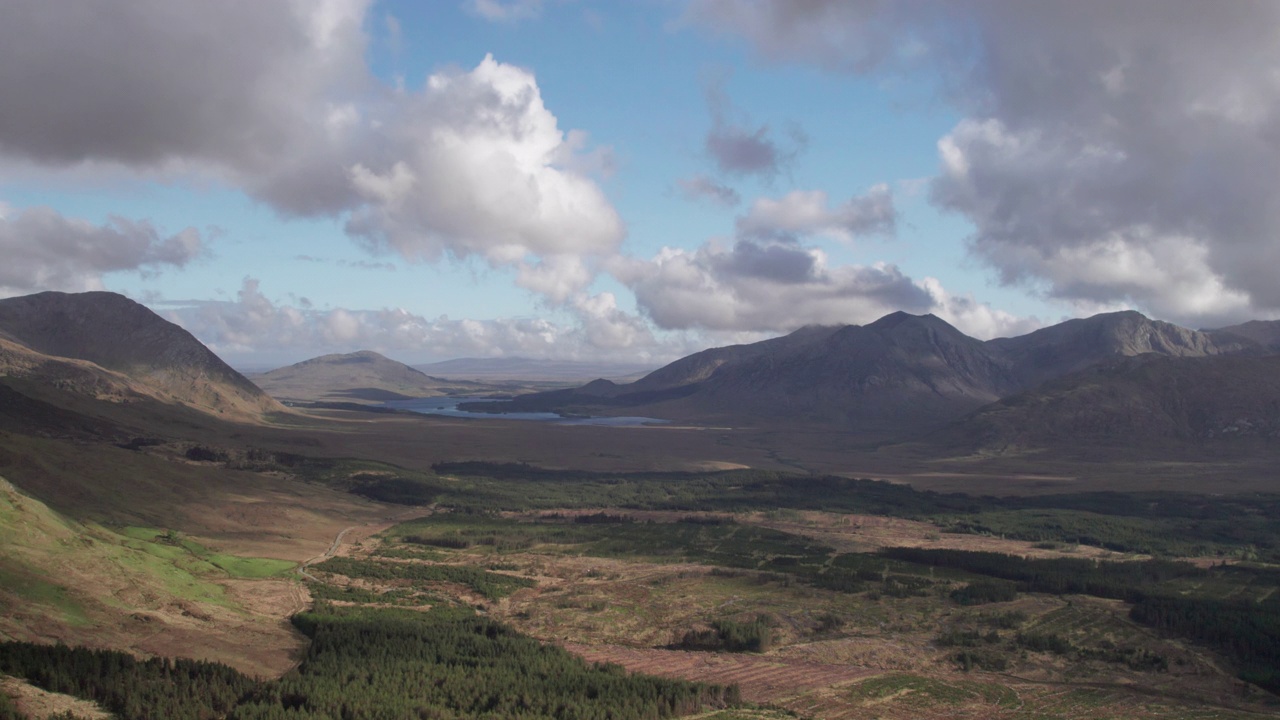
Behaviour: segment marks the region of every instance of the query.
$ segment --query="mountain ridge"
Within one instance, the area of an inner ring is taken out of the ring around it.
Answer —
[[[421,397],[430,397],[483,390],[484,386],[474,383],[437,378],[373,351],[363,350],[351,353],[324,355],[254,376],[251,380],[271,396],[288,401],[338,401],[375,403]]]
[[[736,424],[798,423],[833,426],[874,438],[902,439],[936,431],[985,406],[1108,361],[1145,355],[1196,358],[1267,354],[1270,334],[1280,339],[1280,322],[1248,323],[1212,331],[1191,330],[1128,310],[1067,321],[1017,337],[981,341],[968,336],[937,316],[894,312],[866,325],[806,326],[793,333],[751,344],[711,348],[677,360],[628,385],[597,380],[580,387],[519,397],[505,403],[473,403],[467,409],[501,412],[505,410],[611,414],[621,412],[679,420]]]
[[[9,365],[50,370],[50,363],[59,359],[86,362],[113,373],[117,373],[174,400],[215,412],[248,417],[284,410],[281,406],[182,328],[125,296],[103,291],[70,294],[53,291],[0,300],[0,337],[35,356],[14,360],[24,353],[8,348]]]

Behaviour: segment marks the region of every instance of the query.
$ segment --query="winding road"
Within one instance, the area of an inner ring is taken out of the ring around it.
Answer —
[[[362,526],[354,525],[345,528],[339,532],[327,550],[323,553],[301,563],[297,569],[298,574],[305,578],[320,583],[319,579],[307,572],[307,568],[314,564],[328,559],[334,556],[341,545],[343,538],[351,531]]]
[[[414,507],[395,515],[387,517],[381,521],[359,525],[348,526],[340,531],[326,551],[301,563],[297,568],[297,572],[302,578],[316,582],[321,582],[318,578],[308,572],[306,568],[335,556],[341,548],[344,540],[351,531],[360,530],[361,539],[386,530],[401,522],[434,513],[434,507]],[[304,610],[309,604],[309,597],[303,599],[297,612]]]

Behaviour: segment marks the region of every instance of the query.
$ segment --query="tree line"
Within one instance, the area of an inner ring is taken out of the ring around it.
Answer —
[[[738,688],[633,675],[617,665],[590,664],[556,646],[544,644],[462,607],[446,607],[423,611],[331,606],[319,602],[314,611],[296,615],[293,624],[312,640],[299,667],[278,680],[260,682],[218,663],[160,658],[141,660],[122,652],[14,642],[0,643],[0,673],[21,677],[45,689],[94,700],[122,720],[348,720],[555,718],[566,720],[658,720],[740,704]],[[0,713],[17,714],[0,703]]]

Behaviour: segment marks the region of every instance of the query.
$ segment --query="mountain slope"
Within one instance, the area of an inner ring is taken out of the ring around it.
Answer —
[[[1222,343],[1236,343],[1248,345],[1253,344],[1260,352],[1280,352],[1280,321],[1259,321],[1255,320],[1228,327],[1203,331],[1217,342]]]
[[[982,344],[935,317],[895,313],[867,326],[846,326],[829,333],[802,335],[796,343],[783,344],[734,358],[708,375],[697,393],[682,401],[729,417],[742,412],[760,416],[775,412],[787,417],[838,425],[868,433],[905,432],[940,424],[992,401],[1014,388],[1007,364],[991,355]]]
[[[256,376],[252,379],[258,386],[274,397],[291,401],[350,400],[377,402],[418,397],[429,397],[481,390],[484,386],[464,381],[453,381],[435,378],[370,350],[346,354],[334,354],[322,356]]]
[[[1228,356],[1174,357],[1146,354],[1140,356],[1116,358],[991,404],[930,437],[929,442],[966,451],[984,452],[1108,445],[1142,448],[1254,438],[1269,442],[1280,442],[1280,356]]]
[[[1134,311],[1123,311],[1067,321],[1017,337],[991,340],[986,345],[1009,359],[1019,383],[1025,390],[1051,379],[1079,371],[1111,358],[1149,353],[1178,357],[1199,357],[1240,352],[1252,343],[1224,336],[1214,337],[1207,333],[1187,329],[1165,322],[1152,320]]]
[[[1093,367],[1131,357],[1208,358],[1265,354],[1269,338],[1280,340],[1280,323],[1253,323],[1217,331],[1193,331],[1128,311],[1069,321],[1019,337],[982,342],[967,336],[937,317],[894,313],[866,326],[805,327],[789,335],[752,344],[709,349],[675,361],[626,386],[599,379],[580,388],[522,396],[508,403],[471,404],[466,409],[495,411],[530,410],[609,414],[621,412],[685,421],[733,425],[788,425],[797,423],[855,432],[863,439],[905,438],[944,426],[985,405]],[[1055,426],[1064,420],[1046,416],[1018,421]],[[1123,414],[1123,409],[1099,401],[1094,410]]]
[[[84,361],[121,374],[174,400],[218,413],[251,416],[282,409],[275,401],[230,367],[186,331],[130,299],[114,293],[96,292],[73,294],[47,292],[0,301],[0,337],[40,355]],[[11,359],[16,353],[11,346],[7,351]]]
[[[1017,389],[1007,360],[989,351],[982,342],[968,337],[937,317],[895,313],[867,326],[805,327],[789,335],[753,344],[710,349],[672,363],[629,385],[617,385],[601,380],[573,390],[536,394],[500,404],[487,404],[490,410],[555,410],[571,412],[618,411],[682,420],[736,425],[794,423],[832,426],[878,438],[939,426]]]

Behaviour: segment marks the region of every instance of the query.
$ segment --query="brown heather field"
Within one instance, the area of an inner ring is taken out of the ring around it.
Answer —
[[[434,561],[399,558],[394,562],[437,562],[472,565],[533,579],[537,585],[492,603],[447,582],[430,586],[431,593],[477,606],[532,636],[563,646],[588,660],[617,663],[631,670],[675,678],[741,685],[745,699],[809,718],[985,718],[1041,720],[1052,718],[1246,718],[1271,716],[1274,709],[1256,703],[1265,696],[1248,693],[1210,653],[1181,642],[1165,640],[1129,621],[1123,603],[1084,597],[1020,596],[1015,602],[960,608],[936,595],[901,598],[831,592],[742,571],[722,571],[689,561],[662,563],[581,555],[565,546],[536,546],[497,554],[491,548],[439,551]],[[1140,644],[1171,659],[1167,672],[1147,672],[1098,661],[1069,663],[1049,653],[1015,652],[1004,672],[961,672],[949,657],[955,649],[938,646],[938,635],[949,628],[968,627],[985,615],[1013,612],[1023,616],[1022,630],[1059,633],[1080,642],[1101,640]],[[975,546],[925,525],[873,517],[806,513],[784,522],[759,514],[734,516],[738,523],[778,528],[824,540],[840,539],[851,549],[902,543],[1079,557],[1117,557],[1096,548],[1079,547],[1066,552],[1029,548],[1025,543],[973,537]],[[751,618],[763,614],[775,622],[775,645],[765,653],[712,653],[667,649],[684,631],[720,618]],[[355,557],[373,557],[400,547],[372,538],[342,551]],[[375,590],[402,588],[406,581],[354,582],[333,575],[329,580]],[[671,514],[614,510],[644,521],[671,522]],[[821,626],[828,616],[840,619],[835,630]]]
[[[254,441],[330,457],[369,457],[407,468],[425,469],[438,462],[467,460],[525,463],[547,468],[567,468],[607,472],[686,470],[700,471],[746,467],[782,471],[822,473],[907,483],[920,489],[977,494],[1016,495],[1118,490],[1159,490],[1226,493],[1275,490],[1274,471],[1280,452],[1274,443],[1233,442],[1152,449],[1129,448],[1119,441],[1113,446],[1050,452],[1011,450],[1001,455],[939,455],[938,449],[918,442],[887,446],[858,444],[845,432],[789,425],[703,428],[684,426],[622,427],[574,426],[502,420],[387,416],[341,411],[313,411],[288,415],[284,425],[254,433]],[[244,442],[244,435],[225,438],[229,443]],[[300,450],[299,436],[309,444]]]
[[[827,591],[689,563],[580,556],[563,548],[534,547],[516,552],[445,551],[449,563],[474,565],[533,579],[537,584],[496,603],[444,583],[429,592],[473,605],[546,642],[559,643],[589,659],[613,661],[635,670],[715,682],[739,682],[750,699],[813,718],[1243,718],[1275,715],[1206,651],[1133,625],[1117,603],[1032,595],[1001,607],[959,608],[941,596],[895,598]],[[915,449],[851,447],[837,434],[798,430],[580,427],[503,421],[470,421],[326,411],[282,414],[269,426],[203,421],[190,427],[134,424],[134,432],[232,449],[261,448],[326,458],[372,458],[401,468],[424,470],[439,461],[477,460],[604,471],[754,468],[813,471],[889,479],[937,490],[1008,494],[1151,488],[1229,491],[1272,488],[1271,466],[1260,460],[1247,463],[1209,454],[1157,463],[1124,458],[1122,451],[1090,463],[1033,455],[941,461],[917,457]],[[121,525],[177,529],[212,552],[301,563],[334,554],[363,558],[384,548],[377,534],[415,513],[375,503],[284,473],[247,472],[182,459],[176,451],[135,452],[99,442],[0,433],[0,474],[86,529],[75,531],[92,539]],[[78,559],[60,555],[50,567],[69,588],[81,618],[0,591],[0,636],[220,660],[252,675],[276,676],[295,666],[303,643],[286,619],[310,603],[308,585],[295,573],[263,578],[202,575],[217,600],[166,584],[144,569],[122,574],[119,563],[88,554]],[[1168,673],[1142,672],[1094,661],[1069,665],[1044,653],[1021,653],[1004,673],[960,672],[936,638],[947,629],[972,626],[977,612],[1023,611],[1027,628],[1047,628],[1070,636],[1138,641],[1172,659]],[[946,533],[927,523],[878,516],[788,511],[737,515],[736,522],[801,535],[848,553],[895,546],[981,550],[1037,556],[1117,558],[1099,548],[1044,549],[1022,541]],[[775,647],[762,654],[711,654],[662,649],[688,631],[719,619],[746,619],[765,614],[775,622]],[[640,519],[670,522],[674,514],[626,512]],[[352,582],[363,589],[388,589],[398,583]],[[27,564],[54,557],[47,549],[22,558]],[[822,629],[823,617],[838,618],[838,629]]]

